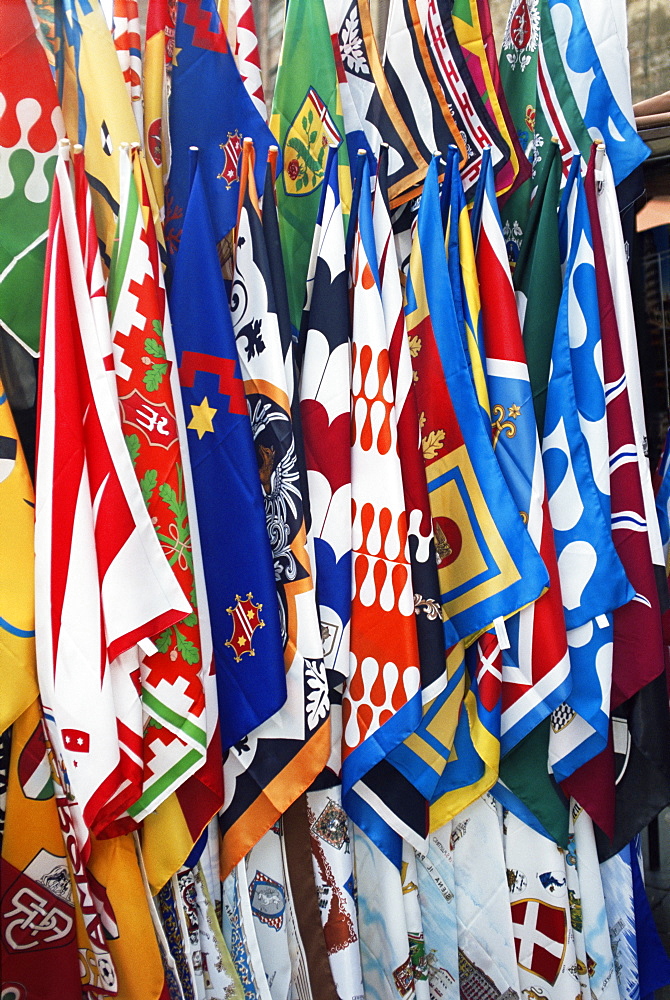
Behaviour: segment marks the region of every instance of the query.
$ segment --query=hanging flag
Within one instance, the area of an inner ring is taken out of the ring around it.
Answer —
[[[494,86],[500,105],[510,141],[516,153],[518,164],[518,172],[509,191],[504,194],[502,198],[503,203],[530,175],[531,169],[516,132],[507,100],[502,84],[498,63],[498,51],[494,35],[489,0],[477,0],[477,8],[484,47]]]
[[[510,158],[510,149],[489,113],[476,87],[455,33],[450,7],[447,0],[428,0],[424,27],[426,41],[434,70],[449,102],[458,130],[464,137],[466,159],[461,171],[465,191],[471,196],[481,168],[483,150],[490,145],[496,174],[503,173],[498,190],[501,194],[508,183],[506,167]]]
[[[464,161],[467,156],[466,144],[458,129],[451,110],[430,58],[416,0],[391,0],[386,29],[383,68],[386,79],[399,111],[427,161],[436,150],[444,152],[450,144],[456,143]]]
[[[339,194],[337,153],[331,149],[323,188],[312,253],[316,255],[313,277],[307,287],[307,304],[301,337],[300,409],[304,441],[312,521],[311,532],[314,549],[314,575],[326,667],[333,675],[333,684],[345,679],[349,672],[349,628],[351,597],[351,525],[350,391],[349,386],[351,362],[349,307],[342,208]]]
[[[513,235],[503,227],[509,258],[513,268],[513,276],[539,436],[541,442],[544,432],[546,402],[553,338],[561,297],[562,283],[557,214],[561,175],[558,145],[551,142],[537,176],[537,189],[520,253],[517,245],[509,238]]]
[[[501,616],[507,616],[538,597],[547,583],[547,575],[503,481],[479,410],[451,298],[437,190],[437,161],[431,165],[429,197],[423,196],[413,250],[407,294],[408,334],[416,338],[413,359],[419,408],[426,418],[423,424],[424,453],[438,559],[447,645],[480,632]],[[444,504],[442,513],[436,514],[438,497]]]
[[[140,136],[112,37],[99,0],[65,0],[56,21],[61,40],[56,60],[58,86],[68,138],[84,147],[87,171],[91,188],[101,255],[104,264],[108,266],[112,255],[116,221],[119,209],[119,155],[121,143],[139,143]]]
[[[175,51],[171,81],[169,117],[171,159],[166,191],[165,233],[169,252],[174,257],[180,238],[190,186],[189,147],[198,146],[203,178],[216,241],[223,239],[235,225],[238,207],[242,143],[246,136],[253,138],[258,152],[257,181],[262,185],[268,148],[274,140],[243,84],[216,8],[216,0],[178,0],[175,35]]]
[[[558,570],[549,514],[530,383],[514,294],[496,200],[490,155],[485,152],[481,176],[482,198],[479,228],[475,233],[477,248],[477,271],[480,277],[483,334],[494,446],[502,472],[550,576],[549,591],[506,623],[511,648],[503,651],[501,750],[503,756],[566,699],[569,689],[569,661]]]
[[[660,531],[664,560],[667,568],[670,551],[670,432],[668,432],[656,474],[659,483],[656,493],[655,505]]]
[[[579,152],[588,160],[591,140],[582,119],[563,65],[555,34],[548,0],[513,0],[502,45],[500,60],[501,79],[520,141],[532,166],[534,180],[541,163],[549,150],[551,140],[555,137],[559,145],[563,175],[567,176],[573,155]],[[533,183],[529,182],[516,192],[505,206],[505,225],[517,246],[521,246],[528,219]]]
[[[236,21],[235,46],[235,58],[241,77],[246,89],[260,116],[266,121],[267,112],[263,90],[258,42],[253,8],[251,0],[234,0],[234,14]],[[233,7],[233,0],[230,0],[230,6]]]
[[[142,102],[142,69],[139,10],[137,0],[114,0],[113,13],[112,34],[127,91],[130,98],[139,133],[142,134],[143,125]]]
[[[509,133],[501,105],[505,91],[495,87],[484,45],[478,10],[477,0],[452,0],[450,5],[454,29],[476,87],[489,113],[510,151],[509,165],[505,169],[507,175],[505,179],[507,185],[511,185],[519,173],[518,146]]]
[[[124,436],[151,520],[179,585],[194,610],[178,625],[165,630],[154,640],[158,651],[145,660],[142,679],[142,698],[144,714],[144,771],[142,796],[129,812],[137,823],[203,764],[207,748],[207,717],[203,678],[209,671],[212,651],[208,636],[203,640],[199,623],[192,538],[186,493],[184,461],[179,441],[179,424],[183,425],[183,415],[176,416],[177,381],[175,360],[164,328],[170,323],[152,219],[144,222],[136,182],[143,183],[138,157],[132,165],[128,150],[121,153],[121,201],[117,240],[110,268],[108,297],[115,369]]]
[[[137,798],[142,769],[141,710],[136,686],[140,671],[138,643],[181,620],[191,609],[174,578],[150,522],[121,431],[117,408],[105,370],[105,357],[111,356],[111,338],[107,327],[107,349],[101,343],[100,315],[93,315],[66,163],[58,159],[50,225],[47,294],[43,323],[39,413],[39,458],[36,485],[36,624],[38,673],[50,739],[76,799],[77,834],[82,851],[88,851],[89,830],[101,831]]]
[[[351,486],[353,519],[352,546],[351,669],[344,695],[342,784],[344,808],[382,850],[388,851],[383,831],[376,829],[377,816],[400,836],[412,837],[393,811],[380,813],[380,799],[373,805],[367,792],[357,784],[418,726],[421,716],[421,684],[408,539],[408,519],[398,445],[398,425],[372,213],[368,164],[364,160],[353,265]],[[414,835],[422,845],[424,830]],[[378,422],[372,415],[380,412]],[[391,662],[393,670],[384,669]]]
[[[553,712],[549,759],[556,778],[560,781],[606,746],[609,721],[613,629],[611,613],[635,595],[612,542],[610,507],[609,456],[600,333],[592,241],[585,196],[577,156],[561,202],[560,231],[566,254],[565,276],[552,354],[552,366],[547,396],[543,456],[570,651],[572,690],[565,704]]]
[[[629,80],[617,86],[618,98],[614,93],[600,58],[579,0],[548,0],[559,52],[581,116],[593,140],[605,141],[615,181],[618,185],[650,156],[650,149],[638,135],[635,127]],[[615,17],[612,5],[598,16],[597,38],[603,39],[617,34]],[[628,53],[623,51],[623,63],[617,63],[614,74],[611,56],[608,67],[611,77],[627,77]],[[592,14],[589,21],[596,21]]]
[[[72,885],[66,846],[60,826],[42,728],[39,699],[35,698],[13,725],[1,862],[3,895],[0,904],[0,943],[4,988],[16,990],[15,995],[48,1000],[74,1000],[80,996],[84,983],[80,977],[80,954],[77,949],[75,900],[77,891]],[[110,965],[108,980],[102,990],[104,996],[116,993],[114,969]]]
[[[2,558],[0,562],[0,654],[4,677],[2,706],[0,710],[0,732],[5,732],[34,701],[38,694],[35,660],[34,602],[34,491],[24,455],[2,381],[0,379],[0,536],[2,540]]]
[[[169,171],[170,155],[168,120],[168,81],[174,50],[175,9],[165,0],[149,0],[146,18],[146,29],[143,68],[143,138],[147,165],[152,186],[162,218],[164,211],[164,181]]]
[[[0,124],[0,160],[6,172],[7,181],[0,197],[3,226],[0,241],[0,321],[6,330],[36,356],[39,350],[39,335],[45,253],[49,214],[49,199],[58,144],[65,131],[56,90],[45,53],[39,41],[25,0],[11,0],[0,6],[0,85],[4,110]]]
[[[633,876],[631,864],[631,854],[635,847],[635,841],[627,845],[617,854],[600,865],[603,892],[615,963],[616,978],[622,1000],[639,1000],[640,995]]]
[[[222,745],[226,749],[243,740],[249,732],[276,712],[287,696],[274,575],[261,489],[256,485],[257,467],[243,387],[207,203],[202,167],[199,163],[189,199],[185,251],[177,256],[170,299],[183,402],[188,415],[189,446],[212,627]],[[194,312],[193,290],[201,286],[204,293],[197,298],[199,312]],[[219,513],[222,501],[231,515],[222,523]]]
[[[294,0],[288,4],[280,62],[274,92],[271,125],[283,156],[283,168],[277,191],[278,210],[284,254],[292,263],[288,288],[290,316],[294,329],[298,331],[305,298],[305,288],[313,233],[325,175],[329,146],[338,150],[338,177],[343,216],[348,218],[351,199],[351,178],[336,68],[323,0]]]
[[[254,438],[268,533],[271,544],[284,650],[287,701],[268,721],[249,732],[229,753],[223,768],[226,797],[219,821],[223,835],[222,872],[225,876],[324,769],[330,753],[329,693],[307,543],[299,468],[290,408],[291,402],[270,268],[257,201],[253,175],[247,159],[252,153],[251,144],[245,147],[245,165],[243,169],[243,200],[237,234],[231,311],[239,361]]]
[[[422,137],[414,135],[402,116],[386,79],[376,42],[368,3],[351,0],[345,3],[338,0],[327,0],[328,16],[331,30],[337,41],[353,104],[356,111],[356,129],[362,125],[373,160],[377,159],[382,143],[386,143],[392,152],[389,168],[389,193],[391,206],[395,208],[418,195],[426,173],[431,152],[422,152]]]
[[[604,158],[599,188],[598,207],[604,246],[614,303],[624,365],[640,475],[643,493],[648,535],[657,578],[664,579],[666,561],[664,557],[655,512],[654,497],[648,453],[647,440],[640,374],[640,366],[628,264],[628,251],[622,230],[613,175],[608,158]]]

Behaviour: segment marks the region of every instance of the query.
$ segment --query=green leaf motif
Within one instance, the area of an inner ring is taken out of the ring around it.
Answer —
[[[163,340],[163,330],[161,321],[158,319],[154,319],[152,322],[152,327],[156,336]]]
[[[148,469],[140,481],[140,485],[145,505],[148,506],[150,502],[157,483],[157,470],[153,469]]]
[[[198,620],[197,615],[193,612],[192,612],[184,618],[181,624],[188,627],[192,627],[196,625]]]
[[[140,449],[140,443],[138,435],[134,434],[129,435],[125,435],[125,440],[133,465],[136,464]]]
[[[185,661],[190,664],[198,663],[200,659],[200,653],[196,646],[189,640],[187,640],[175,627],[175,631],[177,642],[177,649]]]
[[[153,392],[157,390],[162,383],[163,376],[166,375],[168,367],[167,363],[155,364],[148,369],[143,378],[143,381],[146,386],[148,391]]]
[[[165,351],[163,345],[153,338],[146,338],[144,344],[145,350],[151,355],[158,358],[165,359],[166,357]]]
[[[168,628],[158,635],[158,637],[154,639],[154,643],[160,653],[166,653],[171,645],[171,635],[172,629]]]
[[[187,506],[185,500],[179,501],[173,488],[168,484],[163,483],[159,488],[159,495],[164,502],[182,522],[186,520],[187,516]]]

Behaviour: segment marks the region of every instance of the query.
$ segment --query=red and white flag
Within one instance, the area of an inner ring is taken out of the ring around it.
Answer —
[[[142,711],[139,695],[140,643],[183,618],[191,610],[165,558],[148,515],[122,434],[118,406],[110,389],[111,337],[101,350],[100,313],[94,316],[66,160],[59,157],[56,169],[49,231],[42,330],[42,362],[39,391],[35,545],[36,555],[36,636],[38,675],[49,735],[71,807],[80,846],[87,856],[90,830],[98,834],[140,795],[142,775]]]

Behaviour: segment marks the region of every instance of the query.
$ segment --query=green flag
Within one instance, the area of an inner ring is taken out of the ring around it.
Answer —
[[[561,58],[549,7],[549,0],[513,0],[500,54],[500,75],[512,117],[521,145],[533,165],[533,175],[510,196],[503,209],[503,225],[512,267],[521,249],[530,211],[531,195],[537,181],[537,173],[548,154],[552,138],[558,139],[562,171],[566,176],[574,153],[581,152],[587,161],[592,141],[585,127]]]
[[[271,127],[280,147],[283,159],[281,176],[277,180],[277,200],[286,271],[291,321],[295,330],[299,329],[304,300],[307,274],[314,230],[326,167],[328,147],[335,146],[338,150],[340,195],[346,224],[351,202],[351,179],[336,67],[329,28],[323,0],[289,0],[282,48],[273,101]]]
[[[536,195],[529,216],[522,247],[514,273],[514,280],[537,422],[540,441],[543,435],[546,395],[553,340],[562,288],[562,283],[557,211],[561,176],[559,148],[555,142],[551,142],[538,171]]]

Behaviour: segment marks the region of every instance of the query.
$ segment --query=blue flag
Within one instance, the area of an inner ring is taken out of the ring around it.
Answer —
[[[553,346],[551,375],[548,386],[543,445],[543,459],[558,561],[571,664],[572,691],[566,703],[553,713],[549,757],[556,779],[565,780],[581,765],[605,748],[608,734],[612,660],[613,624],[611,612],[635,596],[612,541],[609,484],[609,450],[599,314],[591,231],[585,194],[580,171],[580,157],[575,157],[562,199],[559,220],[562,248],[567,256],[563,288]]]
[[[179,251],[175,260],[170,305],[188,435],[189,448],[210,613],[218,690],[221,736],[224,749],[230,748],[277,711],[286,699],[284,660],[273,561],[266,528],[265,508],[234,335],[209,212],[202,168],[198,163],[187,208]]]
[[[172,156],[166,192],[165,234],[168,248],[173,255],[178,246],[183,224],[190,183],[189,146],[199,147],[199,162],[216,240],[221,240],[236,224],[239,193],[239,177],[243,139],[248,136],[253,139],[256,152],[255,177],[262,191],[268,148],[276,141],[244,88],[217,11],[216,0],[178,0],[174,62],[169,116],[171,151]]]

